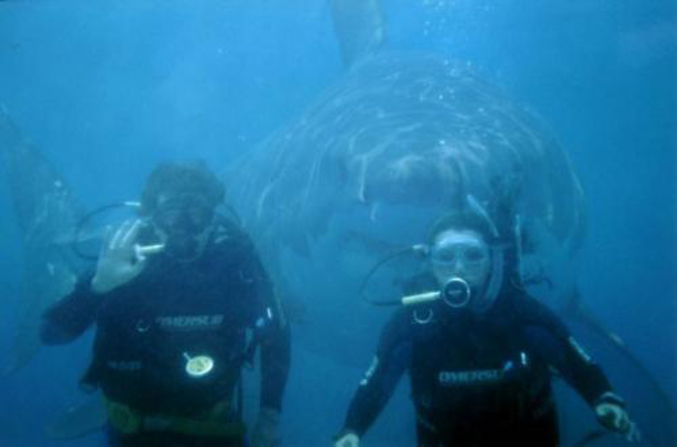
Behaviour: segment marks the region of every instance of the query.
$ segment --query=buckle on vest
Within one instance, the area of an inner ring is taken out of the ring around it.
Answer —
[[[137,432],[141,429],[143,417],[138,412],[126,405],[111,401],[104,398],[104,401],[109,421],[113,427],[114,427],[123,434],[131,435]]]

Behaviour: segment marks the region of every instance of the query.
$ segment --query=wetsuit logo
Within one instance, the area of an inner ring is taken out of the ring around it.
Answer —
[[[360,382],[360,386],[366,386],[378,367],[379,363],[379,359],[376,355],[373,359],[371,364],[364,377]]]
[[[584,362],[588,363],[592,363],[592,359],[582,347],[574,338],[570,336],[568,339],[568,341],[570,345],[575,351],[583,360]]]
[[[467,385],[482,383],[494,383],[500,381],[503,377],[503,370],[497,369],[490,370],[460,371],[443,371],[439,373],[438,378],[440,384],[444,386]]]
[[[156,318],[156,323],[163,329],[171,331],[184,331],[207,330],[212,330],[218,327],[222,324],[224,317],[221,313],[216,315],[206,315],[170,316],[161,316]]]
[[[110,369],[121,372],[131,372],[138,371],[142,369],[142,361],[108,361],[107,365]]]

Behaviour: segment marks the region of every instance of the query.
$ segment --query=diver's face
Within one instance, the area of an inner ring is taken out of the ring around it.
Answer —
[[[441,287],[449,280],[453,278],[460,278],[467,282],[472,289],[479,289],[483,287],[489,276],[491,267],[489,247],[483,237],[477,232],[470,230],[448,230],[439,234],[436,238],[430,253],[430,259],[432,271]]]
[[[152,217],[152,221],[160,237],[167,246],[167,253],[180,259],[190,259],[200,255],[206,243],[215,213],[213,207],[203,198],[197,195],[181,195],[177,196],[160,196],[156,211]]]

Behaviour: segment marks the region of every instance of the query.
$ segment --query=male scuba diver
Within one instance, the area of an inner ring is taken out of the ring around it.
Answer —
[[[558,422],[552,387],[552,370],[556,370],[593,409],[601,425],[631,441],[638,440],[639,433],[627,413],[624,402],[612,389],[605,375],[574,339],[559,319],[545,306],[528,295],[514,275],[518,258],[514,243],[501,236],[486,212],[480,206],[481,212],[472,209],[439,219],[431,229],[427,245],[415,245],[411,250],[425,257],[426,271],[405,284],[405,297],[397,301],[401,304],[383,330],[373,362],[361,382],[350,404],[342,431],[335,438],[335,447],[358,447],[361,438],[380,414],[405,370],[409,373],[416,416],[417,445],[426,447],[518,445],[539,446],[559,446]]]
[[[151,173],[143,192],[139,218],[125,223],[104,242],[95,270],[80,278],[74,291],[46,311],[41,330],[42,342],[51,345],[71,342],[96,322],[92,362],[82,380],[83,384],[102,389],[107,412],[109,445],[118,446],[212,446],[248,446],[242,415],[241,368],[253,361],[256,349],[260,346],[261,380],[259,416],[251,437],[251,446],[268,447],[279,445],[278,430],[282,400],[290,363],[290,334],[268,277],[249,238],[237,224],[219,213],[216,208],[224,201],[224,187],[202,162],[161,164]]]

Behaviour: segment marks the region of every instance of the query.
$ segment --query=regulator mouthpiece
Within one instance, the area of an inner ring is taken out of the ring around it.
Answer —
[[[401,304],[407,306],[433,302],[441,299],[449,306],[456,309],[465,307],[470,303],[471,297],[471,289],[467,281],[459,277],[454,277],[447,281],[441,291],[426,292],[418,294],[406,296],[401,299]]]
[[[471,290],[469,284],[463,279],[459,277],[453,277],[445,284],[442,290],[442,298],[446,304],[453,308],[461,308],[465,307],[469,304],[471,297]]]

